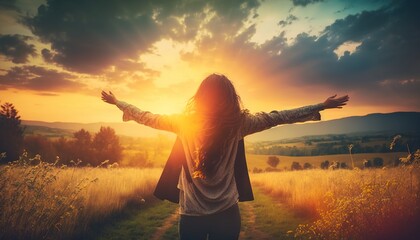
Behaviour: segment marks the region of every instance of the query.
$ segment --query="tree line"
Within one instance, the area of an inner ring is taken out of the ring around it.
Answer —
[[[107,160],[111,163],[118,163],[122,158],[122,147],[119,142],[119,138],[115,133],[114,129],[107,127],[101,127],[99,132],[92,134],[88,131],[81,129],[73,134],[73,138],[69,139],[62,137],[56,140],[51,140],[44,136],[40,135],[26,136],[23,142],[23,148],[27,151],[29,155],[40,154],[44,161],[55,161],[58,157],[61,163],[66,164],[70,164],[72,160],[79,163],[80,166],[99,166],[103,162]]]
[[[364,144],[367,142],[357,142],[353,143],[346,141],[342,142],[313,143],[307,145],[312,146],[310,147],[282,146],[277,145],[266,147],[262,145],[256,144],[254,145],[252,150],[248,150],[248,152],[253,154],[268,155],[301,156],[319,156],[323,155],[344,154],[348,154],[349,152],[348,145],[353,144],[353,153],[385,153],[389,152],[389,144],[385,143],[372,145]],[[407,146],[411,146],[416,149],[420,144],[420,139],[416,137],[405,136],[406,139],[402,139],[400,144],[397,145],[393,151],[398,152],[403,152],[407,151]]]
[[[21,124],[20,117],[13,104],[6,102],[0,106],[0,152],[2,156],[1,162],[3,163],[18,160],[20,155],[25,151],[30,156],[40,155],[43,161],[54,162],[59,159],[62,164],[69,164],[72,162],[79,162],[81,166],[91,165],[96,167],[106,160],[112,163],[119,162],[122,158],[122,148],[118,137],[113,129],[109,127],[101,127],[99,132],[93,134],[83,129],[78,131],[73,134],[73,138],[69,139],[63,137],[53,140],[41,135],[36,135],[24,136],[24,128]]]

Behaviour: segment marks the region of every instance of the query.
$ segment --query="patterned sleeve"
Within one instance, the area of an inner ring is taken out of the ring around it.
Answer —
[[[245,113],[242,129],[242,137],[248,135],[268,129],[281,124],[287,124],[299,122],[312,121],[317,121],[321,120],[321,116],[319,112],[324,109],[322,102],[321,104],[311,105],[294,109],[289,110],[277,111],[273,111],[269,113],[261,112],[254,114]]]
[[[150,112],[141,110],[133,105],[126,103],[122,101],[117,101],[116,105],[123,113],[123,121],[127,121],[132,120],[136,121],[138,123],[160,130],[164,130],[176,133],[178,132],[177,115],[166,115],[154,114]]]

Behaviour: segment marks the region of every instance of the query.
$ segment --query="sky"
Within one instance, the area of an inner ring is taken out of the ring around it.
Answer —
[[[0,0],[0,103],[12,102],[23,119],[53,122],[121,122],[122,115],[116,107],[103,103],[100,99],[100,90],[111,90],[119,99],[155,113],[170,114],[182,111],[202,80],[211,73],[222,73],[232,80],[246,108],[253,112],[288,109],[322,102],[331,95],[350,95],[350,101],[346,107],[322,112],[323,120],[353,116],[401,111],[420,111],[420,27],[419,2],[412,0],[236,0],[166,0],[141,1],[131,0]]]

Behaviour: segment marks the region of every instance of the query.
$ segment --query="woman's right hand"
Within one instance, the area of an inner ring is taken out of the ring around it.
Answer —
[[[114,106],[117,102],[117,99],[110,90],[109,93],[108,93],[104,91],[102,91],[102,95],[101,99],[105,102],[110,104],[114,104]]]

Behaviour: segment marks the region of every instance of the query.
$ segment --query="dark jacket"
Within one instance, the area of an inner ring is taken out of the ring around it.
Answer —
[[[181,140],[177,137],[170,155],[166,163],[161,176],[154,191],[154,195],[161,200],[168,200],[175,203],[179,203],[179,190],[177,186],[182,166],[187,169],[186,159]],[[235,179],[239,195],[239,201],[250,201],[254,200],[253,194],[248,173],[245,155],[244,142],[242,138],[239,142],[234,168]],[[188,181],[192,181],[189,171],[186,171]]]

